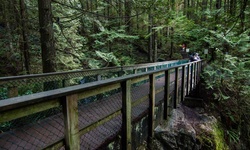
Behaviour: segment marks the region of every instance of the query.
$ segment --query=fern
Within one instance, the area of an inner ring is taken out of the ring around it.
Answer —
[[[113,53],[114,52],[109,53],[105,53],[98,51],[96,51],[97,56],[103,59],[105,62],[112,63],[116,66],[120,66],[120,62],[119,61]]]

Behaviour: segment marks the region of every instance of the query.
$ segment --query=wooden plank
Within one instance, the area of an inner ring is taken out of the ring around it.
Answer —
[[[155,74],[156,78],[158,76],[164,75],[166,73],[163,71],[156,73]]]
[[[156,95],[161,92],[164,91],[164,87],[161,87],[156,90],[155,91],[155,95]]]
[[[52,144],[45,146],[47,147],[41,148],[44,150],[57,150],[63,147],[64,145],[64,138],[61,139]]]
[[[39,112],[47,110],[55,107],[59,107],[60,106],[60,102],[59,99],[54,99],[49,101],[48,101],[36,104],[37,105],[28,105],[20,108],[14,109],[7,111],[1,112],[0,123],[6,122],[9,121],[16,119],[33,114]]]
[[[132,102],[132,107],[133,107],[140,104],[146,100],[149,99],[149,95],[146,95],[141,98]]]
[[[63,106],[64,121],[65,127],[65,148],[71,150],[80,150],[80,142],[79,129],[78,110],[78,94],[75,94],[64,97],[62,100]]]
[[[106,117],[99,120],[93,123],[82,129],[80,129],[79,134],[79,136],[81,136],[86,133],[103,124],[107,122],[113,118],[121,114],[121,110],[119,110],[115,112]]]
[[[132,78],[131,80],[131,84],[137,83],[142,81],[147,80],[149,79],[148,75],[144,75],[146,76],[136,77],[138,78]]]
[[[165,88],[164,95],[164,116],[163,116],[166,121],[168,118],[169,110],[168,112],[169,107],[167,106],[169,106],[169,102],[170,88],[170,70],[166,70],[165,73],[165,86],[164,90]]]
[[[120,88],[120,84],[118,83],[113,84],[107,85],[93,89],[87,90],[83,92],[78,94],[79,96],[79,100],[85,98],[99,94],[110,91],[116,89]]]
[[[125,150],[130,150],[132,149],[131,145],[132,141],[132,133],[131,116],[132,110],[131,105],[132,107],[131,100],[131,80],[127,80],[121,83],[122,91],[122,145]]]

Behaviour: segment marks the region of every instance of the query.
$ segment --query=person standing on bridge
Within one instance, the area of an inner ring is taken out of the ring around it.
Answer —
[[[196,61],[200,60],[200,58],[198,54],[199,53],[195,53],[194,58],[193,56],[194,61]]]
[[[195,53],[190,55],[190,60],[191,62],[200,60],[200,58],[198,54],[199,53]]]

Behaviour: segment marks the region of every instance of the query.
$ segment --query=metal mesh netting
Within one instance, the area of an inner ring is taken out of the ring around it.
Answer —
[[[25,149],[29,150],[34,149],[41,149],[45,146],[49,145],[49,144],[59,140],[64,137],[64,125],[62,112],[60,107],[58,107],[34,114],[7,122],[3,123],[0,124],[0,131],[2,132],[0,135],[0,149],[7,150],[14,149],[12,150],[19,149]]]
[[[88,126],[94,122],[96,122],[102,118],[104,118],[111,114],[115,113],[122,108],[122,94],[120,90],[116,90],[111,92],[107,92],[107,94],[111,94],[107,97],[104,97],[101,99],[89,104],[80,106],[79,109],[79,119],[80,129]],[[110,141],[120,133],[122,122],[122,118],[120,114],[107,122],[98,126],[90,131],[86,133],[81,136],[81,149],[98,149],[102,145]],[[131,97],[132,103],[136,101],[149,94],[149,87],[148,80],[139,82],[132,85],[131,93]],[[142,116],[146,116],[145,112],[147,111],[149,104],[147,98],[142,102],[132,108],[132,121]]]

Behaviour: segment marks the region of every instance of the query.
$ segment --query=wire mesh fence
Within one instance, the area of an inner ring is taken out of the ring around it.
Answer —
[[[19,149],[25,149],[29,150],[34,149],[41,149],[46,146],[64,137],[64,125],[62,112],[60,107],[58,107],[41,112],[30,115],[6,122],[0,124],[1,133],[0,136],[0,149],[7,150],[14,149],[12,150]]]

